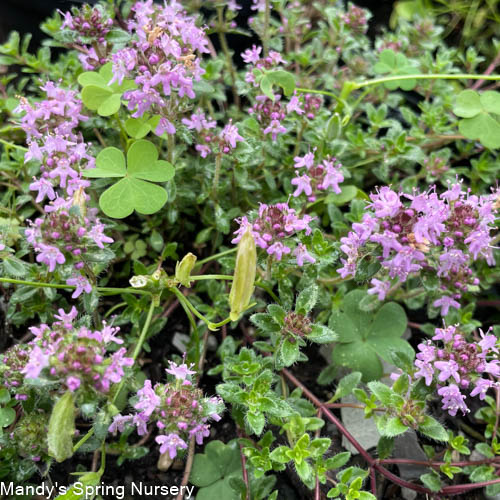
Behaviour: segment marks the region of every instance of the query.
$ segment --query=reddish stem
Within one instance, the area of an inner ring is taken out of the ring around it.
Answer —
[[[493,60],[484,73],[484,75],[488,75],[492,73],[495,68],[500,62],[500,53],[498,53],[494,60]],[[478,80],[472,85],[471,89],[474,90],[478,89],[484,82],[484,80]]]
[[[375,497],[377,496],[376,477],[376,473],[374,467],[371,467],[370,470],[370,476],[372,493]]]
[[[414,484],[402,479],[391,472],[381,465],[381,461],[374,459],[347,430],[340,421],[314,394],[291,373],[286,368],[281,371],[285,377],[297,387],[300,388],[307,398],[317,407],[322,410],[323,414],[334,424],[367,462],[371,470],[375,470],[395,484],[422,493],[424,493],[432,497],[436,494],[426,487]],[[458,494],[494,484],[500,483],[500,478],[494,480],[468,484],[459,484],[442,488],[439,493],[443,494],[452,495]]]
[[[246,466],[246,458],[244,454],[243,453],[243,447],[241,443],[239,443],[240,453],[241,458],[242,470],[243,480],[246,486],[246,500],[250,500],[251,496],[250,495],[250,488],[248,476],[248,472]],[[245,437],[240,428],[237,428],[237,433],[240,438]]]

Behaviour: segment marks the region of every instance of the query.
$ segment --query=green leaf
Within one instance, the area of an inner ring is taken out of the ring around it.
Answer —
[[[60,397],[54,406],[49,421],[49,425],[47,438],[49,455],[56,459],[57,462],[61,462],[69,458],[73,455],[73,438],[75,431],[75,410],[73,394],[68,390],[62,397]]]
[[[333,342],[337,339],[336,333],[329,328],[323,325],[317,324],[311,324],[311,332],[306,335],[306,338],[310,341],[321,344]]]
[[[448,441],[448,434],[445,428],[435,419],[429,416],[426,416],[423,422],[419,426],[417,430],[428,437],[438,441]]]
[[[88,71],[80,74],[77,79],[78,83],[83,87],[87,86],[92,85],[100,87],[104,87],[108,84],[101,75],[97,72],[92,71]]]
[[[432,491],[436,492],[440,491],[442,486],[440,477],[439,476],[436,472],[432,472],[430,473],[424,474],[420,476],[420,479],[424,485],[430,489]]]
[[[334,395],[328,402],[333,402],[341,398],[350,394],[354,388],[358,385],[361,380],[362,374],[359,372],[353,372],[340,379]]]
[[[0,388],[0,404],[4,404],[8,403],[11,399],[11,397],[9,391],[5,387],[1,387],[3,388]]]
[[[485,111],[489,113],[493,113],[500,116],[500,93],[496,91],[486,91],[480,94],[480,101]]]
[[[166,190],[159,186],[145,181],[165,182],[173,178],[175,171],[174,167],[169,163],[158,159],[158,152],[154,144],[145,140],[134,141],[127,153],[128,165],[126,169],[124,155],[119,149],[111,147],[102,150],[97,157],[96,162],[97,168],[84,171],[84,175],[88,177],[125,177],[102,193],[99,202],[101,208],[106,215],[115,218],[125,218],[135,210],[142,214],[151,214],[160,210],[166,202],[168,198]]]
[[[296,84],[295,82],[295,78],[293,74],[283,70],[268,71],[260,80],[260,86],[261,90],[269,99],[274,100],[273,85],[278,85],[283,89],[285,96],[291,96],[295,89]]]
[[[105,117],[110,116],[118,112],[121,105],[121,94],[114,93],[100,103],[97,108],[98,115]]]
[[[141,214],[152,214],[160,210],[166,202],[168,198],[167,192],[160,186],[141,180],[127,177],[119,181],[104,192],[101,196],[99,202],[101,208],[106,215],[115,218],[124,218],[131,214],[134,210]]]
[[[363,373],[363,380],[365,381],[381,379],[383,372],[383,367],[376,353],[367,348],[367,343],[363,341],[346,344],[338,344],[334,347],[332,357],[333,361],[339,366],[344,366],[356,371]]]
[[[318,287],[315,285],[311,285],[300,292],[296,300],[296,304],[295,311],[299,314],[307,315],[313,309],[316,304],[318,297]]]
[[[381,436],[378,443],[377,448],[379,458],[382,459],[388,458],[391,454],[394,447],[394,437]]]
[[[344,466],[349,460],[351,455],[351,453],[346,451],[347,452],[342,452],[337,454],[332,457],[328,458],[325,463],[327,470],[337,469]]]
[[[140,140],[134,142],[129,149],[127,154],[128,170],[128,175],[131,177],[148,181],[159,182],[165,182],[173,178],[175,172],[173,167],[169,162],[158,160],[158,152],[154,144],[145,140]]]
[[[102,104],[114,94],[111,89],[101,87],[94,85],[86,85],[82,90],[82,100],[86,107],[94,111],[98,109],[101,104]]]
[[[388,74],[389,76],[404,75],[409,75],[417,73],[417,69],[411,65],[405,55],[400,52],[396,53],[391,49],[385,49],[380,53],[379,60],[374,66],[374,71],[379,74]],[[383,83],[387,89],[394,90],[399,87],[404,90],[412,90],[416,85],[416,79],[410,79],[406,80],[396,80]]]
[[[393,437],[405,433],[408,429],[408,427],[404,425],[399,417],[393,417],[387,419],[384,423],[384,425],[379,427],[377,423],[377,427],[382,436]]]
[[[11,425],[14,421],[16,417],[16,413],[14,409],[9,407],[5,407],[7,408],[0,408],[0,427],[7,427]]]
[[[457,97],[456,102],[453,108],[453,111],[457,116],[465,118],[470,118],[475,116],[483,110],[483,107],[479,95],[475,90],[468,89],[461,92]]]
[[[341,185],[341,193],[329,193],[325,200],[325,204],[333,203],[338,206],[344,205],[349,202],[357,196],[358,190],[357,186],[349,185]]]
[[[262,434],[263,429],[265,424],[265,417],[263,413],[259,412],[256,413],[252,412],[248,412],[246,415],[246,420],[248,425],[253,434],[259,435]]]
[[[125,129],[129,136],[137,139],[141,139],[148,134],[151,130],[151,126],[147,123],[143,122],[141,119],[135,118],[128,118],[125,123]]]
[[[368,383],[368,386],[371,391],[382,404],[386,406],[391,406],[393,402],[393,397],[395,394],[392,389],[382,382],[373,381]]]
[[[497,120],[483,112],[473,117],[461,120],[459,121],[459,130],[461,134],[470,139],[479,139],[484,146],[490,149],[500,148],[500,125]]]
[[[277,355],[280,359],[280,360],[286,368],[291,365],[297,361],[299,356],[300,351],[299,350],[299,346],[297,342],[291,342],[286,338],[279,347]]]
[[[126,174],[125,158],[122,152],[118,149],[114,147],[109,147],[102,150],[96,157],[96,168],[86,170],[82,171],[84,176],[93,178],[102,177],[124,177]]]

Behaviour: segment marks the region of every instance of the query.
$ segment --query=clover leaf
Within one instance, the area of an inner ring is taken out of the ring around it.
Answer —
[[[379,61],[374,66],[374,71],[379,74],[387,74],[388,76],[405,75],[409,75],[417,73],[417,68],[412,66],[404,54],[400,53],[396,53],[390,49],[385,49],[380,54]],[[407,80],[397,80],[383,83],[388,90],[395,90],[399,87],[403,90],[408,91],[413,89],[416,85],[416,79],[411,79]]]
[[[265,72],[260,81],[260,87],[262,92],[269,98],[274,101],[273,85],[277,85],[282,88],[286,96],[292,96],[296,86],[295,77],[292,73],[282,70],[278,70],[274,71]]]
[[[336,366],[346,366],[363,374],[363,382],[382,378],[383,368],[379,357],[388,362],[392,362],[392,352],[402,351],[413,360],[414,352],[409,343],[400,338],[407,326],[407,319],[404,310],[399,304],[392,302],[386,303],[377,312],[368,312],[360,309],[360,303],[367,294],[361,290],[353,290],[345,296],[342,311],[335,312],[331,315],[328,326],[338,334],[338,342],[334,348],[332,358]]]
[[[192,484],[200,488],[196,496],[197,500],[214,500],[218,499],[231,500],[238,500],[240,496],[237,491],[232,488],[230,482],[232,477],[242,477],[241,459],[238,445],[235,439],[226,444],[216,440],[208,443],[205,447],[203,454],[196,454],[193,461],[192,471],[189,479]]]
[[[491,115],[500,116],[500,93],[495,91],[486,91],[480,94],[473,90],[468,89],[461,92],[457,97],[453,110],[456,115],[462,118],[459,122],[458,126],[460,133],[469,139],[474,140],[479,140],[482,145],[490,149],[495,149],[500,147],[500,124],[497,118]]]
[[[158,159],[158,152],[154,144],[145,140],[139,140],[132,144],[127,153],[127,169],[124,155],[118,148],[109,147],[101,151],[96,158],[96,168],[85,170],[82,175],[93,178],[122,178],[101,194],[99,204],[103,212],[110,217],[117,218],[124,218],[132,214],[134,210],[142,214],[151,214],[160,210],[166,202],[168,197],[166,189],[151,182],[166,182],[174,177],[174,167],[168,162]]]
[[[81,93],[83,102],[87,108],[96,112],[101,116],[109,116],[117,113],[121,105],[121,98],[124,92],[131,89],[136,88],[136,84],[131,80],[123,80],[122,85],[115,82],[109,85],[113,75],[112,70],[112,63],[108,63],[100,68],[99,72],[85,72],[79,75],[78,81],[83,88]]]

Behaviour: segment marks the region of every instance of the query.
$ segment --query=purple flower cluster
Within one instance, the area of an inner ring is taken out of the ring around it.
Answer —
[[[294,159],[296,169],[306,169],[291,181],[292,185],[297,186],[292,196],[297,197],[304,193],[308,200],[312,202],[316,200],[317,192],[332,189],[334,193],[342,193],[338,185],[344,181],[344,177],[341,170],[342,164],[337,161],[336,158],[327,158],[321,163],[315,164],[314,152],[310,152],[301,157],[297,155]]]
[[[186,97],[192,100],[195,96],[193,82],[200,80],[204,71],[201,67],[199,54],[208,52],[208,40],[203,29],[197,27],[194,19],[186,14],[179,2],[173,0],[162,6],[154,4],[151,0],[144,2],[138,2],[132,7],[133,17],[128,22],[128,30],[133,35],[132,46],[118,51],[112,55],[114,81],[122,82],[124,78],[133,78],[138,88],[125,92],[124,96],[133,117],[141,117],[146,113],[155,114],[161,118],[154,132],[159,136],[164,133],[173,134],[177,131],[174,123],[178,114],[182,109],[182,100]]]
[[[42,324],[38,327],[31,327],[30,331],[36,336],[29,344],[16,346],[8,350],[4,356],[4,378],[10,388],[18,391],[24,378],[36,379],[43,373],[44,377],[59,382],[63,388],[74,392],[79,389],[96,391],[100,393],[108,393],[112,384],[119,383],[124,375],[124,368],[133,364],[132,358],[126,357],[126,348],[121,348],[113,352],[108,352],[109,343],[122,344],[123,340],[116,336],[120,328],[104,324],[101,330],[93,331],[83,326],[77,327],[73,325],[78,313],[74,306],[67,314],[62,308],[54,318],[58,319],[52,325]]]
[[[20,124],[27,136],[28,150],[24,161],[35,160],[41,163],[39,178],[34,178],[29,189],[37,192],[36,203],[42,202],[47,198],[50,202],[44,207],[45,215],[36,219],[26,231],[27,240],[34,248],[37,255],[37,261],[47,265],[49,272],[53,272],[57,265],[73,264],[73,275],[66,279],[68,284],[77,286],[72,298],[78,297],[83,291],[90,294],[91,286],[83,271],[85,263],[85,253],[94,247],[103,248],[105,243],[113,243],[112,239],[104,234],[104,226],[96,216],[97,211],[93,209],[86,210],[85,204],[88,198],[84,191],[91,183],[82,177],[81,171],[95,166],[95,159],[87,152],[90,146],[75,129],[88,118],[81,114],[82,103],[76,96],[76,92],[60,88],[50,81],[40,88],[47,94],[45,99],[33,105],[23,98],[16,111],[24,113],[20,119]],[[62,198],[58,194],[58,188],[62,190]]]
[[[136,426],[139,435],[146,435],[148,423],[155,423],[160,433],[155,440],[160,446],[160,453],[168,453],[172,460],[177,456],[178,450],[187,448],[189,440],[194,436],[197,444],[201,445],[204,438],[209,436],[210,432],[209,419],[217,421],[221,419],[220,414],[225,409],[222,400],[217,397],[204,397],[202,391],[191,382],[190,376],[197,373],[184,363],[179,365],[173,362],[169,362],[170,366],[165,371],[174,377],[173,381],[163,384],[158,383],[153,386],[150,380],[146,380],[143,387],[137,393],[137,401],[134,405],[135,414],[124,416],[120,414],[116,415],[109,428],[111,433],[122,432],[126,425],[130,423]]]
[[[348,7],[348,11],[342,15],[342,21],[353,31],[357,33],[361,34],[366,32],[368,28],[367,19],[367,11],[351,3],[350,3]]]
[[[97,209],[87,209],[83,215],[79,207],[72,198],[66,199],[58,198],[45,207],[46,215],[42,218],[37,218],[25,232],[27,241],[33,246],[37,254],[36,261],[47,265],[49,272],[53,272],[57,265],[72,264],[74,269],[72,277],[67,279],[66,283],[77,287],[71,297],[76,298],[83,292],[90,293],[92,288],[87,277],[81,273],[86,264],[85,255],[92,248],[104,249],[104,244],[114,242],[111,238],[105,235],[104,226],[96,216]]]
[[[208,119],[202,111],[200,110],[192,114],[190,118],[183,118],[182,123],[190,130],[196,131],[198,135],[198,143],[194,146],[202,158],[206,158],[210,154],[227,154],[237,147],[237,142],[245,141],[243,137],[239,135],[238,128],[230,121],[218,134],[213,131],[216,126],[216,121]]]
[[[313,218],[306,214],[301,217],[296,213],[295,209],[290,208],[288,203],[279,203],[275,205],[260,204],[258,216],[251,224],[246,216],[240,218],[236,220],[240,225],[240,228],[235,232],[236,236],[231,243],[238,243],[248,228],[249,228],[256,243],[260,248],[265,249],[268,255],[273,255],[279,262],[283,255],[291,254],[292,250],[287,244],[283,243],[283,241],[304,230],[306,235],[311,234],[311,229],[309,225]],[[304,261],[315,262],[314,256],[310,255],[304,244],[298,244],[293,253],[297,260],[298,266],[303,266]]]
[[[250,64],[251,66],[245,76],[245,80],[256,88],[260,85],[256,80],[253,71],[255,69],[278,69],[279,65],[283,65],[287,63],[282,57],[280,53],[271,49],[267,57],[261,57],[262,47],[253,45],[251,49],[248,49],[241,53],[241,57],[246,64]]]
[[[256,102],[248,111],[252,116],[253,114],[263,129],[264,135],[270,134],[274,142],[279,134],[287,133],[287,129],[280,123],[286,118],[286,112],[280,101],[281,101],[281,95],[275,95],[273,101],[264,95],[258,95],[256,98]]]
[[[341,249],[347,256],[341,259],[343,266],[338,271],[343,278],[355,275],[358,263],[368,253],[377,256],[382,268],[377,278],[371,280],[373,287],[367,293],[378,295],[379,300],[384,300],[387,291],[398,281],[403,282],[416,273],[426,271],[438,277],[440,286],[432,306],[440,308],[442,316],[447,316],[450,307],[459,308],[459,300],[469,287],[480,284],[472,268],[474,261],[484,258],[489,265],[494,265],[490,234],[495,217],[497,194],[477,196],[463,190],[461,183],[457,182],[439,196],[433,186],[426,192],[415,191],[411,194],[398,193],[385,186],[370,195],[369,212],[365,213],[360,223],[353,224],[351,233],[341,239]]]
[[[106,36],[109,32],[113,24],[113,20],[107,16],[105,10],[100,6],[92,7],[85,5],[80,9],[75,11],[73,16],[69,11],[64,13],[59,11],[63,18],[61,29],[68,29],[77,33],[75,43],[79,46],[80,52],[79,58],[85,70],[93,70],[106,63],[110,47],[106,40]]]
[[[445,328],[437,328],[431,342],[430,340],[418,346],[419,351],[416,356],[415,365],[418,370],[415,374],[416,379],[423,378],[428,387],[436,380],[439,394],[442,400],[442,408],[448,411],[454,417],[459,409],[464,414],[469,411],[465,402],[466,396],[462,391],[469,391],[469,397],[479,396],[479,399],[483,400],[488,389],[500,386],[498,379],[500,375],[500,362],[498,358],[498,341],[495,335],[484,333],[480,330],[480,340],[473,342],[467,342],[455,326],[449,326]],[[490,377],[484,379],[483,375]],[[439,346],[436,341],[441,341]]]

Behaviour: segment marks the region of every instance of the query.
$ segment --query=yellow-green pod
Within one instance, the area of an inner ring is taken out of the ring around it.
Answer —
[[[84,191],[82,187],[80,188],[74,192],[73,197],[72,205],[75,206],[79,207],[81,215],[85,217],[87,212],[86,205],[86,201]]]
[[[230,310],[230,319],[235,322],[249,305],[254,289],[254,284],[256,272],[256,267],[257,255],[255,242],[250,230],[248,228],[238,244],[234,277],[229,297]]]
[[[175,278],[184,286],[190,288],[190,278],[191,272],[195,265],[197,258],[193,253],[187,253],[180,262],[177,262],[175,272]]]

